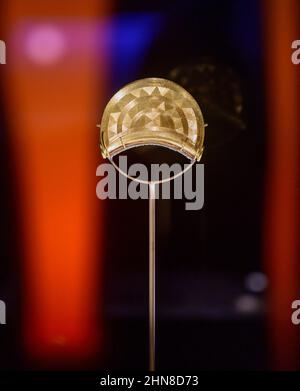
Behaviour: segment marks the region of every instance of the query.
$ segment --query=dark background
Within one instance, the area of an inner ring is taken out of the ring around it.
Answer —
[[[250,293],[244,283],[249,273],[262,271],[261,252],[262,196],[264,172],[264,142],[263,77],[259,2],[251,1],[241,4],[237,1],[184,2],[174,1],[171,6],[153,5],[131,5],[130,11],[143,12],[150,10],[162,14],[163,24],[136,78],[155,76],[169,78],[170,71],[177,67],[187,67],[190,90],[197,81],[188,71],[192,67],[205,62],[207,58],[218,67],[221,75],[229,66],[236,75],[243,98],[243,117],[247,128],[237,130],[234,126],[220,122],[214,125],[219,127],[214,129],[205,115],[205,107],[198,101],[208,125],[207,136],[213,131],[210,141],[206,140],[204,154],[201,161],[205,166],[205,204],[203,210],[190,212],[185,210],[183,201],[159,201],[157,209],[158,228],[157,239],[157,264],[158,348],[157,363],[160,368],[244,368],[259,369],[266,367],[266,348],[263,306],[263,295]],[[109,360],[115,367],[144,368],[147,362],[147,342],[144,337],[147,332],[147,232],[148,206],[146,201],[109,201],[110,224],[108,228],[108,237],[115,238],[115,227],[114,222],[118,221],[118,247],[113,239],[108,245],[108,261],[105,268],[107,272],[106,289],[112,302],[106,305],[112,316],[108,321],[111,337],[115,342],[115,349],[109,353]],[[257,308],[247,309],[247,300],[257,300]],[[217,105],[223,105],[222,97],[208,96]],[[239,300],[245,300],[245,309],[237,309]],[[125,79],[116,85],[117,89],[131,79]],[[125,5],[122,10],[129,11]]]

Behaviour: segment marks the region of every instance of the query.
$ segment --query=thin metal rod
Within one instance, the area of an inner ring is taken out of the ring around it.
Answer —
[[[155,371],[155,183],[150,183],[149,186],[149,367],[150,371]]]

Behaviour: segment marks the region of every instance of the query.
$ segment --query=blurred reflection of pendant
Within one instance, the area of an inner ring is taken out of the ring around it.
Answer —
[[[209,124],[209,130],[206,135],[206,142],[209,148],[218,147],[228,143],[242,131],[247,127],[243,118],[243,97],[239,79],[233,69],[225,65],[219,63],[213,59],[207,57],[193,63],[179,65],[171,70],[168,75],[170,79],[180,84],[190,92],[199,104],[201,104],[201,109],[206,120]]]

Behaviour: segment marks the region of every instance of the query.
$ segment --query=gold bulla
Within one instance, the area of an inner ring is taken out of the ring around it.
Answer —
[[[100,126],[100,148],[104,158],[115,156],[123,150],[144,145],[155,145],[167,147],[181,153],[190,159],[199,161],[203,152],[204,132],[204,123],[202,113],[195,99],[184,89],[174,82],[160,78],[148,78],[135,81],[125,86],[114,95],[106,106]]]

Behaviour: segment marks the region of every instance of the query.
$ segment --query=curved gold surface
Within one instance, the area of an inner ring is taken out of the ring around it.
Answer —
[[[204,123],[201,111],[196,101],[185,89],[175,83],[165,79],[157,78],[147,78],[130,83],[117,92],[108,103],[103,114],[100,129],[100,146],[103,157],[112,157],[123,150],[143,145],[157,145],[167,147],[179,152],[191,159],[200,160],[203,151],[204,133]]]

